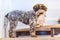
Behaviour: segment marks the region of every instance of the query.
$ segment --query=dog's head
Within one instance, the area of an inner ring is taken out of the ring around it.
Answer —
[[[43,25],[43,24],[45,20],[46,10],[47,12],[47,7],[43,4],[35,4],[33,7],[34,12],[35,11],[37,18],[37,24],[39,25]]]
[[[33,10],[37,13],[35,14],[38,15],[38,16],[42,14],[45,14],[46,10],[47,12],[47,7],[43,4],[36,4],[33,6]]]

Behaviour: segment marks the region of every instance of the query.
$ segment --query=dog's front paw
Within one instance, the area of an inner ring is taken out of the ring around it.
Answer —
[[[29,35],[31,35],[31,37],[37,37],[37,35],[33,32]]]
[[[36,26],[37,28],[42,26],[38,24]]]

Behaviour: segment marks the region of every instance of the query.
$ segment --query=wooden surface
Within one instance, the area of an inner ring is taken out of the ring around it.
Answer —
[[[60,24],[56,24],[54,25],[45,25],[41,27],[36,27],[37,29],[36,28],[37,31],[42,30],[47,31],[51,31],[51,28],[60,28]],[[29,28],[24,28],[26,29],[17,29],[14,31],[29,31]]]
[[[51,28],[60,28],[60,24],[55,25],[51,26]]]
[[[37,37],[39,38],[0,38],[0,40],[60,40],[60,37],[53,37],[43,38]]]

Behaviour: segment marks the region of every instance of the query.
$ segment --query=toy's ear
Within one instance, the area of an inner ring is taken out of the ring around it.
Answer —
[[[33,9],[35,12],[39,10],[40,8],[40,4],[37,4],[33,6]]]
[[[60,25],[60,18],[58,18],[58,22]]]

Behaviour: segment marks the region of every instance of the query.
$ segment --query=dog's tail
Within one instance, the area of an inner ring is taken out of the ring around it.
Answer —
[[[8,14],[4,16],[4,37],[7,37],[7,32],[8,20]]]

